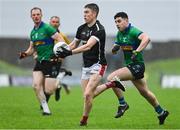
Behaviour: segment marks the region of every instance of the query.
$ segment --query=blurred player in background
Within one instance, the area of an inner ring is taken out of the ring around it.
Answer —
[[[164,124],[164,122],[169,113],[169,112],[161,107],[157,99],[154,94],[150,91],[144,77],[145,68],[142,51],[145,49],[148,44],[150,40],[147,34],[132,26],[129,22],[128,15],[124,12],[118,12],[114,17],[115,22],[118,29],[118,33],[117,34],[115,43],[111,52],[115,54],[120,48],[121,48],[124,54],[124,58],[126,66],[117,70],[113,72],[108,76],[108,80],[110,81],[114,78],[116,78],[122,81],[131,80],[134,85],[142,96],[153,106],[158,115],[159,123],[160,125]],[[116,118],[117,118],[121,117],[124,113],[129,107],[129,106],[125,100],[123,95],[120,89],[119,89],[117,94],[118,98],[121,97],[120,104],[119,108],[118,106],[118,111],[115,117]]]
[[[59,73],[59,62],[54,62],[54,57],[55,59],[53,52],[54,40],[59,41],[57,42],[62,42],[64,41],[62,37],[58,34],[57,30],[55,29],[51,26],[47,24],[42,21],[42,11],[39,7],[35,7],[29,12],[31,13],[31,17],[34,23],[34,27],[31,32],[30,39],[31,39],[29,47],[25,52],[21,52],[19,58],[21,59],[32,55],[36,50],[37,54],[36,64],[33,70],[33,87],[37,97],[43,110],[43,115],[50,115],[51,113],[48,106],[46,99],[48,96],[46,95],[50,95],[53,94],[56,89],[57,89],[55,84],[56,82],[56,78]]]
[[[72,72],[63,68],[60,66],[60,71],[57,77],[57,79],[56,84],[58,89],[57,89],[55,93],[55,98],[57,102],[60,98],[60,94],[61,86],[64,88],[66,93],[68,94],[70,93],[70,89],[68,85],[64,83],[63,82],[63,78],[68,75],[71,76],[72,74]],[[59,34],[64,40],[67,44],[70,44],[70,41],[65,34],[64,34],[59,30],[60,24],[60,18],[57,16],[52,16],[50,19],[50,25],[51,25],[56,29]],[[62,60],[61,63],[63,60],[62,58]]]
[[[97,87],[99,84],[105,72],[107,65],[106,59],[105,56],[105,43],[106,35],[105,30],[103,26],[97,19],[97,18],[99,11],[99,6],[93,3],[91,3],[84,6],[84,16],[85,24],[82,25],[78,28],[75,39],[71,42],[69,46],[70,46],[71,50],[66,50],[68,49],[62,48],[64,52],[59,52],[59,56],[63,58],[70,55],[79,53],[83,53],[83,58],[84,66],[82,69],[81,85],[82,87],[84,99],[84,106],[83,115],[80,121],[80,126],[84,126],[88,124],[87,123],[88,117],[92,107],[93,99],[96,96],[108,88],[117,87],[124,90],[124,87],[117,81],[111,81],[107,83],[105,87],[104,86],[101,88]],[[77,46],[81,43],[84,44],[79,47]]]

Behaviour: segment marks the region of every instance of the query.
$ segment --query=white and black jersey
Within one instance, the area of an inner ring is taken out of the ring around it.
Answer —
[[[107,64],[105,56],[105,43],[106,35],[105,30],[103,26],[103,24],[102,26],[98,20],[97,20],[95,24],[89,28],[87,24],[84,24],[79,27],[76,34],[76,38],[81,41],[81,42],[83,45],[86,44],[90,37],[94,37],[97,41],[97,42],[90,50],[83,52],[83,55],[84,67],[89,67],[96,63],[103,64],[101,65],[105,65]]]

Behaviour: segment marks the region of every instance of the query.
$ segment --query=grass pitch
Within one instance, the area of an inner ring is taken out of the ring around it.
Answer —
[[[172,61],[160,62],[156,62],[147,66],[147,71],[149,87],[153,91],[160,102],[161,106],[169,110],[170,114],[166,121],[164,125],[160,126],[158,124],[157,114],[154,111],[154,110],[147,102],[144,98],[140,96],[136,89],[134,87],[128,88],[124,95],[125,95],[126,100],[130,106],[130,108],[125,114],[122,118],[116,119],[114,117],[117,109],[118,103],[116,97],[110,89],[95,99],[92,111],[89,118],[88,127],[79,127],[79,121],[82,115],[83,101],[81,89],[80,87],[72,87],[72,91],[70,95],[66,95],[62,90],[61,100],[59,102],[55,102],[54,97],[52,96],[49,103],[50,108],[52,112],[52,116],[42,116],[39,106],[32,88],[14,87],[0,88],[0,129],[176,129],[180,128],[180,89],[164,89],[160,88],[159,77],[161,72],[170,73],[180,73],[178,69],[173,66],[180,66],[180,60],[174,60]]]
[[[82,110],[82,103],[83,101],[81,91],[79,87],[73,88],[71,94],[67,95],[62,93],[60,102],[55,102],[52,96],[49,105],[53,115],[49,116],[42,116],[39,107],[38,103],[35,98],[34,91],[30,88],[16,88],[11,88],[1,88],[0,91],[1,98],[0,99],[0,128],[5,129],[27,129],[41,129],[45,128],[52,129],[78,129],[83,128],[106,129],[135,129],[133,128],[142,129],[169,129],[180,128],[180,107],[179,90],[175,89],[153,89],[160,102],[163,107],[167,108],[170,112],[170,114],[163,126],[159,126],[158,123],[157,116],[153,109],[138,93],[134,88],[129,88],[125,94],[126,100],[130,104],[130,109],[125,114],[122,118],[116,119],[113,117],[116,111],[118,104],[118,102],[115,96],[111,90],[104,93],[95,99],[94,105],[89,119],[89,123],[87,127],[79,127],[79,121],[81,116]]]

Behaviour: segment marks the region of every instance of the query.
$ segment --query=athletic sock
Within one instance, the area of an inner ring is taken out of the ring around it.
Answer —
[[[155,107],[155,111],[160,115],[162,115],[164,111],[162,107],[159,105]]]
[[[109,87],[110,88],[115,87],[117,85],[112,81],[106,83],[105,84],[108,90]]]
[[[46,93],[47,92],[44,92],[46,99],[47,104],[49,100],[51,95]]]
[[[43,112],[48,113],[50,113],[50,111],[47,103],[46,100],[42,100],[41,103],[42,109],[43,107]]]
[[[88,118],[88,116],[83,116],[81,120],[81,122],[87,122]]]
[[[57,89],[60,89],[61,87],[61,85],[59,85],[58,84]]]
[[[120,107],[121,106],[125,106],[126,105],[126,101],[125,101],[124,97],[120,97],[119,100]]]

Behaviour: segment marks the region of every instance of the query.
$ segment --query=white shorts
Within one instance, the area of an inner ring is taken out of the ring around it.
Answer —
[[[82,70],[82,74],[81,79],[85,79],[83,80],[89,79],[92,74],[98,74],[102,76],[102,78],[106,70],[107,66],[108,65],[102,65],[98,63],[95,64],[91,65],[93,66],[87,67],[83,67]]]

